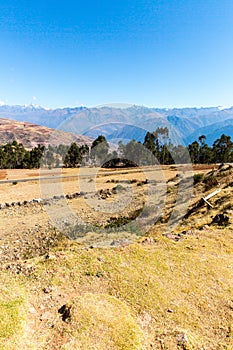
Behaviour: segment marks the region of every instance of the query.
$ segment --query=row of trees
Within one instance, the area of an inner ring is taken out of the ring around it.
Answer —
[[[48,168],[61,166],[70,167],[78,167],[83,160],[88,163],[95,163],[102,164],[104,158],[109,156],[109,146],[104,136],[99,136],[92,144],[90,150],[87,145],[82,145],[80,148],[74,141],[70,146],[62,144],[55,146],[50,145],[47,147],[40,145],[29,150],[25,149],[22,143],[18,143],[15,139],[12,143],[8,143],[0,146],[0,169],[12,169],[31,168],[48,167]]]
[[[206,139],[205,135],[199,136],[198,141],[194,141],[194,142],[188,146],[188,149],[192,163],[220,163],[233,162],[233,142],[231,141],[231,137],[224,134],[222,134],[221,137],[214,141],[212,147],[209,147],[206,143]]]
[[[148,164],[157,164],[191,163],[190,161],[195,164],[200,163],[204,164],[233,162],[233,143],[230,136],[222,134],[221,137],[214,141],[212,147],[208,146],[205,135],[200,136],[197,141],[195,141],[186,147],[182,145],[173,145],[169,139],[169,135],[168,128],[158,128],[154,133],[147,132],[143,144],[134,140],[125,145],[119,143],[118,153],[114,161],[114,159],[109,160],[105,165],[110,167],[115,166],[121,162],[124,165],[128,166],[137,164],[139,165]]]
[[[17,141],[13,141],[12,143],[8,143],[5,145],[0,146],[0,168],[2,169],[25,168],[39,168],[40,166],[40,162],[44,152],[45,148],[44,146],[39,145],[35,147],[30,150],[25,149],[23,145],[21,143],[17,143]]]
[[[39,168],[40,166],[51,167],[57,167],[61,166],[70,167],[77,167],[81,163],[99,165],[107,167],[124,166],[148,165],[157,163],[162,164],[185,163],[202,163],[218,163],[233,162],[233,143],[230,137],[224,134],[213,143],[212,147],[208,146],[205,135],[201,136],[187,147],[180,145],[173,145],[169,139],[169,133],[167,128],[157,128],[153,133],[147,132],[143,143],[133,140],[126,144],[119,142],[117,151],[109,152],[110,147],[105,137],[101,135],[94,140],[90,148],[86,145],[79,146],[74,142],[70,146],[62,144],[54,147],[50,146],[46,147],[39,145],[29,150],[25,149],[23,145],[14,141],[5,145],[0,146],[0,168]]]

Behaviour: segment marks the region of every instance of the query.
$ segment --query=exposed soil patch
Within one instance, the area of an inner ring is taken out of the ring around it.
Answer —
[[[0,170],[0,180],[2,180],[6,179],[7,171],[5,170]]]

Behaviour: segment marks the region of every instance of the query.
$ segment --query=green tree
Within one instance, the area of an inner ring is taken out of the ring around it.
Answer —
[[[198,160],[199,158],[199,163],[205,164],[206,163],[211,163],[213,158],[213,155],[212,150],[206,143],[206,137],[205,135],[201,135],[198,139],[199,143],[199,155]]]
[[[154,133],[148,132],[147,132],[145,136],[144,143],[144,145],[148,150],[154,154],[155,152],[155,138]]]
[[[190,162],[190,155],[188,149],[188,147],[182,145],[178,145],[174,146],[175,145],[170,145],[170,149],[172,154],[172,158],[171,159],[173,163],[179,164],[189,164]],[[171,164],[173,164],[172,163],[168,163]]]
[[[199,145],[197,141],[195,141],[191,143],[188,147],[189,155],[190,153],[191,162],[195,164],[199,163]]]
[[[82,156],[79,148],[77,144],[75,143],[76,142],[72,143],[65,157],[64,161],[64,165],[67,167],[77,167],[80,163],[82,160]]]
[[[33,148],[30,152],[30,160],[28,166],[30,168],[39,168],[41,164],[42,157],[45,150],[45,146],[39,145],[38,146]]]
[[[22,143],[17,143],[16,141],[14,145],[15,161],[15,168],[23,168],[24,166],[24,159],[27,152]]]
[[[231,137],[224,134],[222,134],[220,138],[216,140],[215,141],[213,144],[213,155],[214,161],[219,163],[232,162],[233,158],[233,142],[231,141]]]
[[[96,161],[99,165],[108,160],[108,157],[109,145],[106,139],[103,135],[100,135],[94,140],[91,146],[91,158]]]
[[[170,143],[168,143],[168,141],[169,131],[167,127],[160,127],[162,128],[157,128],[153,133],[149,132],[146,134],[143,145],[154,155],[161,164],[166,164],[172,162],[171,156],[169,151]]]

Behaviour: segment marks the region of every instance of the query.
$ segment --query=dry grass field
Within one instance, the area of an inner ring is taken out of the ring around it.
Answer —
[[[92,349],[131,350],[135,349],[202,350],[233,349],[233,233],[232,229],[233,201],[232,197],[233,169],[227,165],[220,167],[211,165],[206,167],[196,166],[192,169],[185,167],[165,166],[161,168],[146,168],[144,172],[136,168],[112,170],[81,169],[45,170],[41,172],[34,170],[0,170],[0,185],[0,223],[1,227],[0,248],[1,265],[0,272],[0,349],[13,350]],[[217,189],[218,193],[209,199],[210,207],[201,199]],[[61,216],[64,230],[57,229]],[[50,199],[55,195],[65,195],[63,199]],[[48,202],[31,200],[47,197]]]

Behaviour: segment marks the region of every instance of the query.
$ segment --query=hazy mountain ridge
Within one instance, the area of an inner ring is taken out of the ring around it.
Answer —
[[[213,144],[213,143],[219,136],[220,135],[224,134],[229,135],[232,137],[233,133],[233,119],[228,119],[221,122],[214,123],[210,125],[200,128],[196,130],[190,135],[189,135],[185,141],[188,143],[190,138],[193,139],[197,140],[199,136],[204,135],[206,136],[206,142],[211,145]]]
[[[81,135],[80,134],[94,138],[102,133],[110,142],[117,139],[128,140],[133,138],[142,142],[147,131],[153,131],[158,127],[168,127],[171,141],[175,143],[189,143],[193,141],[203,134],[208,135],[207,140],[211,145],[212,140],[221,136],[221,132],[224,131],[233,138],[232,128],[226,126],[233,126],[233,107],[229,108],[212,107],[200,108],[175,108],[171,109],[165,108],[152,108],[141,106],[132,106],[125,108],[121,108],[109,106],[95,107],[91,108],[83,107],[52,109],[47,109],[37,106],[0,106],[0,117],[20,121],[29,122]]]
[[[83,109],[83,107],[72,108],[56,109],[46,109],[40,106],[36,107],[32,105],[26,106],[18,106],[20,105],[12,106],[4,105],[0,107],[0,118],[5,118],[23,122],[27,122],[45,126],[51,128],[56,128],[63,122],[73,114]]]

